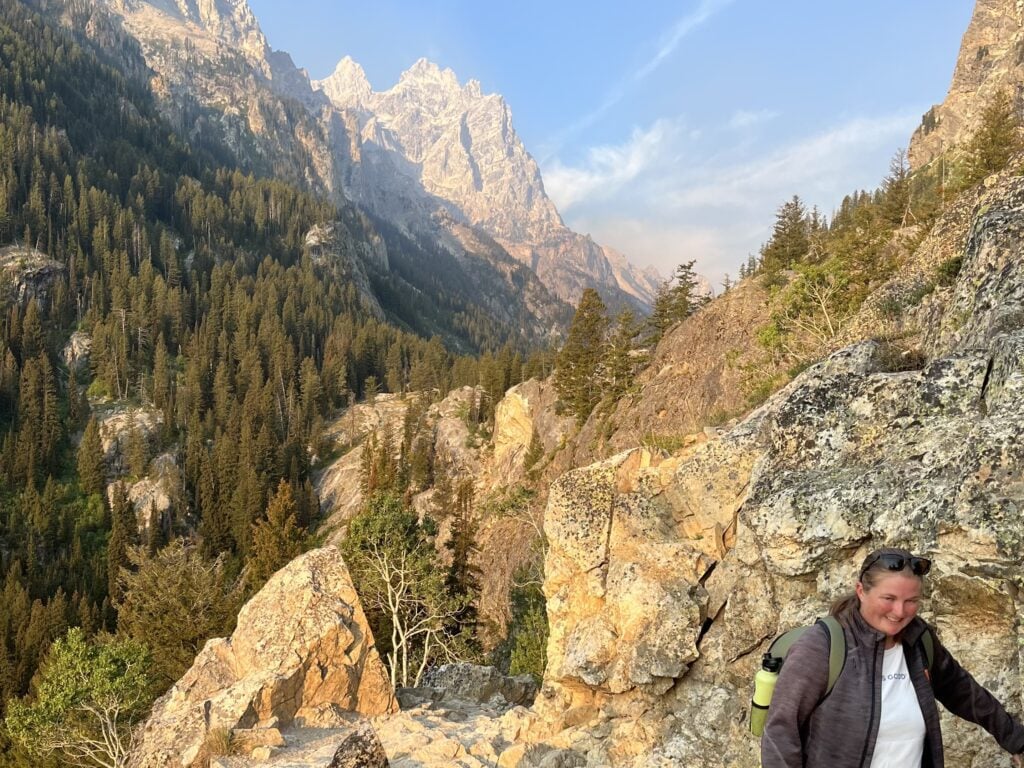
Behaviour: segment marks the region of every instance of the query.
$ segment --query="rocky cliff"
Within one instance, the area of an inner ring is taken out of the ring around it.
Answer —
[[[617,305],[627,298],[650,307],[661,280],[655,273],[634,269],[621,255],[567,229],[544,189],[539,168],[515,132],[510,108],[499,94],[483,94],[476,80],[460,85],[454,73],[422,58],[401,76],[397,85],[383,92],[374,92],[359,65],[346,56],[328,78],[312,83],[344,114],[352,139],[353,168],[345,174],[345,193],[385,218],[415,227],[417,218],[432,215],[439,205],[457,219],[482,228],[518,260],[535,270],[547,287],[562,299],[575,303],[584,287],[596,287]]]
[[[510,109],[499,94],[483,94],[477,81],[461,86],[453,73],[421,59],[389,91],[374,93],[358,64],[344,58],[330,78],[313,83],[285,52],[272,51],[245,0],[222,0],[194,3],[181,0],[104,0],[104,4],[139,42],[153,74],[152,84],[170,117],[195,139],[220,140],[257,168],[335,196],[342,203],[349,200],[415,238],[424,238],[460,258],[481,258],[499,266],[512,257],[537,276],[548,293],[574,303],[585,287],[596,287],[613,306],[650,307],[661,278],[653,271],[636,269],[620,255],[567,228],[545,192],[538,167],[514,131]],[[501,254],[475,248],[478,238],[493,239]],[[529,282],[535,304],[546,300]],[[551,320],[541,311],[536,317],[542,322]]]
[[[620,423],[639,425],[642,413],[680,440],[676,446],[634,447],[585,467],[561,473],[561,456],[584,454],[571,421],[559,436],[553,408],[535,381],[511,391],[499,405],[493,447],[477,457],[482,487],[514,483],[525,476],[518,458],[538,434],[554,476],[542,522],[546,539],[545,586],[550,626],[546,680],[532,712],[500,723],[477,722],[472,740],[464,730],[436,720],[422,737],[462,745],[466,765],[484,765],[482,738],[502,766],[578,765],[583,766],[757,766],[757,742],[745,732],[750,681],[761,653],[776,633],[825,613],[831,600],[852,587],[863,554],[882,543],[900,544],[934,558],[924,614],[961,662],[1015,711],[1021,711],[1020,569],[1024,548],[1024,457],[1019,438],[1024,428],[1024,268],[1019,256],[1024,218],[1024,179],[1003,174],[958,202],[917,245],[900,274],[879,288],[846,332],[847,343],[801,374],[754,412],[717,429],[684,434],[714,403],[727,404],[742,375],[733,355],[704,359],[683,354],[698,339],[722,349],[748,349],[753,339],[720,326],[723,316],[747,316],[746,331],[762,323],[771,305],[756,282],[749,282],[669,334]],[[980,730],[951,718],[946,727],[949,766],[999,765],[998,749]],[[962,265],[953,282],[935,289],[890,327],[878,306],[935,277],[936,267],[953,257]],[[488,522],[499,535],[485,560],[520,548],[507,520]],[[679,396],[699,399],[693,412],[666,412]],[[852,341],[873,329],[883,340]],[[630,445],[624,428],[610,439]]]
[[[909,160],[914,169],[921,168],[939,155],[969,139],[979,125],[981,113],[991,98],[1000,90],[1013,94],[1019,111],[1021,106],[1021,90],[1024,86],[1024,7],[1016,0],[977,0],[969,26],[963,38],[950,88],[945,100],[925,114],[909,145]]]
[[[968,203],[967,236],[955,246],[963,264],[953,285],[934,295],[917,328],[927,352],[913,369],[892,356],[886,344],[872,339],[843,347],[804,372],[754,412],[714,434],[704,433],[673,453],[637,447],[562,475],[551,487],[542,525],[548,541],[544,583],[550,626],[545,682],[533,708],[486,711],[410,703],[410,711],[373,721],[393,766],[540,766],[753,768],[759,764],[757,741],[745,731],[751,679],[762,652],[776,633],[825,613],[831,600],[850,590],[863,554],[884,543],[904,546],[933,558],[922,612],[963,665],[1019,715],[1024,667],[1020,566],[1024,551],[1024,280],[1019,244],[1024,233],[1024,178],[995,179]],[[962,721],[946,718],[947,766],[1009,765],[987,734]],[[550,420],[532,383],[506,400],[501,455],[514,456],[526,440],[528,415]],[[319,747],[323,755],[338,749],[343,728],[337,723]],[[278,765],[327,766],[312,759]],[[516,398],[533,405],[516,409]]]
[[[892,370],[893,359],[877,341],[867,341],[842,349],[804,373],[721,437],[665,458],[637,449],[567,474],[554,485],[544,520],[549,542],[545,584],[551,628],[546,683],[536,708],[541,721],[556,724],[543,742],[574,752],[583,766],[757,766],[757,742],[743,731],[751,676],[761,653],[775,633],[824,613],[830,601],[852,587],[862,555],[885,542],[928,554],[937,564],[928,582],[925,616],[964,665],[1016,712],[1021,712],[1021,560],[1024,555],[1024,456],[1019,438],[1024,426],[1024,269],[1019,257],[1024,213],[1024,180],[1017,178],[993,186],[975,205],[960,274],[948,295],[937,298],[925,334],[934,352],[918,370]],[[951,719],[946,724],[947,766],[1004,764],[990,738],[973,726]]]

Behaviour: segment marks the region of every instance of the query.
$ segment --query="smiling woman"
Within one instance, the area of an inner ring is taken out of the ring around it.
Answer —
[[[843,629],[847,652],[843,669],[831,691],[826,694],[830,644],[825,631],[807,631],[790,649],[777,683],[761,743],[763,768],[904,768],[913,767],[944,768],[944,758],[937,703],[959,716],[983,726],[1013,756],[1014,766],[1022,766],[1020,754],[1024,752],[1024,727],[956,661],[934,635],[934,630],[917,617],[924,577],[930,569],[931,561],[902,549],[884,548],[871,553],[863,562],[854,593],[834,605],[832,612]]]

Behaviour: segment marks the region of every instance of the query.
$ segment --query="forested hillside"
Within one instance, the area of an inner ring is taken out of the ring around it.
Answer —
[[[367,268],[378,300],[392,323],[374,318],[351,278],[351,264],[309,257],[304,236],[315,225],[341,220],[350,235],[374,236],[365,220],[290,185],[240,171],[221,147],[194,148],[159,117],[146,81],[124,73],[144,71],[140,61],[125,69],[18,0],[2,0],[0,9],[0,386],[0,715],[11,698],[24,694],[49,644],[75,625],[86,635],[119,629],[119,567],[127,564],[134,543],[155,549],[180,532],[203,531],[201,558],[223,557],[221,565],[208,571],[227,581],[252,555],[252,534],[271,497],[285,489],[301,533],[314,523],[319,508],[310,481],[310,457],[325,415],[377,390],[438,389],[489,380],[496,389],[522,368],[516,323],[495,319],[454,291],[444,305],[397,276]],[[160,427],[153,434],[134,434],[125,477],[139,478],[156,455],[170,455],[178,473],[173,509],[140,539],[131,506],[122,493],[104,494],[110,474],[96,424],[101,413],[130,406],[149,410]],[[88,366],[79,367],[63,350],[75,330],[92,339]],[[467,352],[495,351],[481,358],[455,358],[431,332]],[[232,620],[231,610],[219,610],[204,631],[221,633]],[[403,248],[400,235],[388,235],[389,247]],[[226,589],[225,605],[238,599]]]

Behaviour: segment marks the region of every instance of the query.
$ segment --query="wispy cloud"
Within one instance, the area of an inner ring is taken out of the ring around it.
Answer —
[[[678,19],[666,37],[662,41],[656,54],[641,67],[633,73],[632,80],[637,81],[642,80],[658,68],[676,49],[680,43],[687,35],[706,21],[716,13],[733,2],[733,0],[703,0],[693,12]]]
[[[681,119],[656,121],[649,128],[634,130],[630,140],[621,145],[593,148],[579,165],[571,168],[556,162],[544,167],[545,186],[570,226],[622,252],[636,264],[652,265],[667,275],[680,263],[696,258],[698,269],[716,284],[726,272],[732,273],[767,238],[778,206],[795,193],[829,213],[846,194],[860,187],[872,188],[881,182],[891,153],[906,140],[917,121],[917,109],[897,114],[852,118],[778,147],[764,149],[753,143],[717,147],[713,134],[701,135],[689,129]]]
[[[893,149],[909,135],[917,118],[915,113],[902,113],[881,117],[853,119],[749,161],[703,169],[703,179],[691,184],[682,184],[664,201],[672,207],[683,207],[713,203],[719,206],[747,206],[767,192],[784,197],[795,192],[810,198],[818,190],[835,187],[837,171],[849,168],[854,158],[861,157],[867,148],[889,143]]]
[[[609,88],[598,106],[569,125],[544,142],[543,161],[559,149],[563,142],[594,124],[627,95],[631,86],[644,80],[661,66],[678,47],[685,37],[703,24],[719,11],[731,4],[735,0],[702,0],[697,8],[676,21],[667,35],[659,42],[657,52],[639,67],[621,78]]]
[[[762,109],[760,110],[737,110],[732,116],[728,122],[728,127],[732,129],[744,129],[773,120],[781,114],[776,110]]]
[[[579,167],[567,167],[556,159],[550,162],[544,170],[545,189],[562,212],[566,212],[579,202],[614,197],[627,185],[654,166],[668,153],[673,152],[683,131],[681,121],[660,118],[648,130],[634,129],[629,140],[622,145],[593,147],[589,150],[584,164]]]

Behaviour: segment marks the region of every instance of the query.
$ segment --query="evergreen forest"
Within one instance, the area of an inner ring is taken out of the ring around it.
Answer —
[[[692,261],[680,265],[657,297],[650,318],[626,310],[611,318],[596,290],[585,289],[560,350],[513,311],[495,312],[486,299],[493,273],[467,271],[452,258],[351,207],[266,173],[207,131],[190,138],[160,115],[138,47],[112,29],[101,46],[78,34],[91,10],[75,0],[0,0],[0,723],[0,766],[56,766],[68,763],[62,748],[25,750],[42,733],[58,743],[70,727],[64,712],[35,705],[68,700],[67,671],[87,665],[136,718],[182,674],[208,638],[231,632],[239,606],[283,564],[320,541],[315,471],[336,455],[326,429],[346,408],[388,393],[412,396],[401,434],[371,435],[364,446],[361,479],[366,505],[352,521],[343,550],[394,684],[415,685],[430,662],[447,658],[484,659],[476,602],[480,592],[472,482],[453,483],[436,467],[422,430],[426,406],[459,386],[477,388],[467,419],[486,432],[508,387],[552,373],[561,411],[583,424],[596,412],[603,420],[631,392],[659,340],[708,304]],[[1019,152],[1019,121],[1009,96],[990,103],[980,131],[955,163],[912,171],[900,152],[878,190],[853,192],[828,219],[795,196],[780,206],[769,240],[741,267],[739,279],[757,279],[768,289],[775,311],[758,336],[773,371],[750,389],[754,405],[828,347],[869,296],[893,274],[945,207]],[[546,617],[536,567],[512,593],[510,635],[492,656],[514,671],[543,673]],[[170,479],[170,505],[138,509],[128,485],[154,475]],[[897,317],[958,274],[954,259],[912,295],[893,296],[883,310]],[[396,553],[409,570],[398,579],[416,586],[401,611],[374,553]],[[528,484],[491,503],[505,514],[528,507],[541,489],[534,471]],[[431,514],[417,515],[409,499],[426,488],[434,488]],[[362,258],[370,241],[384,244],[387,269]],[[451,523],[447,557],[438,557],[437,520]],[[308,233],[333,230],[336,248],[312,246]],[[535,438],[526,467],[539,463],[543,449]]]
[[[304,238],[313,227],[334,224],[348,252],[374,232],[367,218],[288,183],[257,175],[215,142],[190,144],[159,115],[139,53],[127,39],[116,40],[117,60],[54,21],[56,7],[75,14],[76,4],[44,3],[42,9],[14,0],[0,0],[0,716],[25,693],[52,643],[79,626],[79,641],[110,636],[152,643],[154,695],[179,676],[208,637],[229,632],[241,599],[314,538],[319,506],[310,477],[326,419],[351,403],[384,392],[446,392],[455,386],[480,384],[488,393],[475,417],[485,422],[503,391],[532,370],[523,360],[529,341],[515,322],[496,320],[442,274],[434,277],[437,291],[414,288],[401,269],[415,264],[420,247],[395,232],[384,233],[396,267],[390,272],[368,270],[370,286],[385,315],[374,312],[345,259],[315,257]],[[124,483],[106,484],[112,475],[136,481],[161,462],[175,474],[171,511],[151,514],[141,532]],[[101,424],[117,416],[136,424],[113,452]],[[11,746],[10,733],[0,730],[0,764],[39,765]],[[180,585],[176,604],[158,604],[172,578]],[[88,338],[87,356],[69,340]]]

